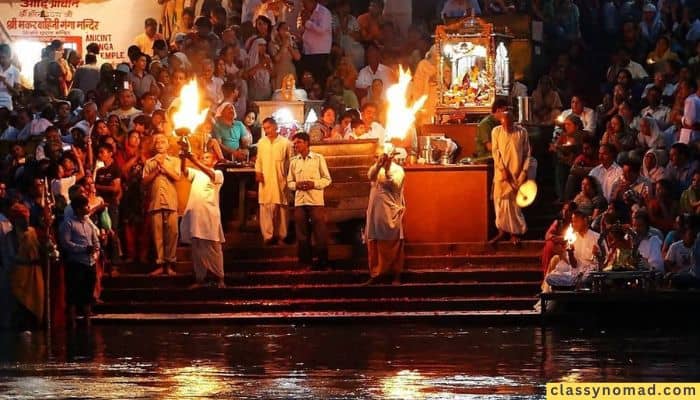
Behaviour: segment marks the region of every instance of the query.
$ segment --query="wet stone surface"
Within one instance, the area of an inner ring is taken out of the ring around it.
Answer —
[[[698,381],[700,377],[700,334],[688,330],[648,329],[619,329],[615,330],[524,327],[468,327],[455,325],[375,324],[348,324],[327,325],[189,326],[120,325],[96,326],[70,334],[58,333],[49,338],[44,334],[0,333],[0,399],[53,399],[60,398],[121,399],[419,399],[544,399],[544,383],[556,380],[591,381]]]

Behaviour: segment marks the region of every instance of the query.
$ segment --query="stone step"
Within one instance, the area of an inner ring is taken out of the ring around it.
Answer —
[[[439,268],[447,269],[473,267],[487,270],[496,266],[504,266],[511,270],[519,270],[523,267],[541,269],[539,256],[517,255],[498,255],[492,256],[476,255],[474,256],[408,256],[405,260],[405,270],[409,271]],[[226,273],[237,272],[288,271],[301,271],[302,269],[295,256],[284,257],[231,260],[231,257],[225,257],[225,264],[224,269]],[[335,257],[330,257],[330,264],[333,270],[350,270],[367,268],[368,263],[364,255],[353,259],[352,255],[340,259]],[[120,273],[135,274],[147,274],[156,268],[152,265],[126,264],[119,267]],[[174,270],[181,274],[191,274],[193,267],[192,262],[182,259],[175,264]]]
[[[403,312],[381,311],[354,312],[340,311],[316,312],[252,312],[230,313],[159,313],[97,314],[91,319],[96,323],[104,324],[115,323],[191,323],[228,322],[252,324],[253,323],[279,323],[325,321],[353,322],[362,321],[421,321],[438,319],[443,322],[448,319],[457,320],[463,323],[488,324],[518,324],[535,323],[540,321],[540,313],[530,310],[517,310],[496,309],[479,311],[425,311],[421,312],[411,311]]]
[[[95,306],[95,312],[112,314],[137,312],[142,313],[222,313],[245,312],[274,312],[345,311],[349,312],[366,311],[412,311],[416,312],[429,311],[475,311],[499,309],[518,310],[531,310],[536,301],[536,297],[480,298],[457,297],[449,298],[377,298],[373,299],[353,298],[308,299],[294,300],[259,299],[253,300],[201,301],[196,300],[176,302],[114,302],[106,303]]]
[[[540,290],[539,282],[475,282],[443,283],[410,283],[399,285],[378,285],[364,286],[356,284],[312,285],[305,284],[297,285],[277,285],[233,286],[222,289],[199,290],[196,294],[198,300],[280,299],[355,298],[403,297],[444,297],[467,296],[472,297],[535,296]],[[193,291],[176,288],[125,288],[123,289],[105,289],[102,293],[101,299],[105,302],[139,301],[144,302],[181,301],[193,299]]]
[[[401,277],[403,283],[455,283],[465,281],[494,282],[505,281],[542,282],[542,272],[539,265],[512,267],[474,267],[447,269],[430,269],[405,271]],[[293,270],[253,271],[242,273],[227,273],[226,280],[227,285],[300,285],[359,284],[365,282],[368,278],[368,269],[353,269],[351,270],[317,271],[302,272]],[[115,277],[104,277],[103,282],[104,289],[119,288],[183,288],[192,283],[192,275],[186,274],[175,276],[150,276],[143,274],[122,274]]]

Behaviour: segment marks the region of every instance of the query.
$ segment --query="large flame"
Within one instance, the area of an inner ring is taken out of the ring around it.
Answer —
[[[564,239],[567,243],[568,246],[573,246],[576,240],[576,238],[572,225],[570,224],[566,230],[565,232]]]
[[[196,81],[194,79],[182,87],[179,98],[180,102],[178,109],[172,116],[173,124],[175,130],[185,128],[189,129],[189,133],[194,133],[198,126],[203,123],[206,118],[208,111],[207,109],[199,110],[200,106],[200,98],[198,86]]]
[[[409,106],[407,99],[407,92],[412,79],[410,70],[405,70],[399,66],[399,82],[388,88],[386,95],[388,102],[386,134],[388,140],[394,138],[402,140],[405,138],[415,121],[415,115],[423,106],[429,96],[425,95]]]

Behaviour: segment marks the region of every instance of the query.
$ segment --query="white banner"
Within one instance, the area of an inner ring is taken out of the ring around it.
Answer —
[[[126,52],[136,36],[144,31],[144,20],[150,16],[160,22],[161,8],[157,0],[0,0],[0,42],[31,43],[45,45],[55,38],[66,42],[66,48],[77,49],[82,57],[86,53],[85,48],[88,44],[94,42],[99,44],[101,49],[100,58],[106,62],[117,63],[127,60]]]

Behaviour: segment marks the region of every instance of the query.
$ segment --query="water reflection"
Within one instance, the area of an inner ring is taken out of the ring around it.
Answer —
[[[163,399],[278,399],[359,398],[366,399],[543,399],[543,385],[549,381],[697,381],[700,377],[700,362],[696,356],[700,351],[700,334],[656,329],[648,330],[542,329],[538,327],[489,328],[421,325],[387,325],[178,326],[96,326],[90,330],[47,337],[43,335],[0,334],[0,398],[25,399],[61,398],[128,399],[154,398]]]

